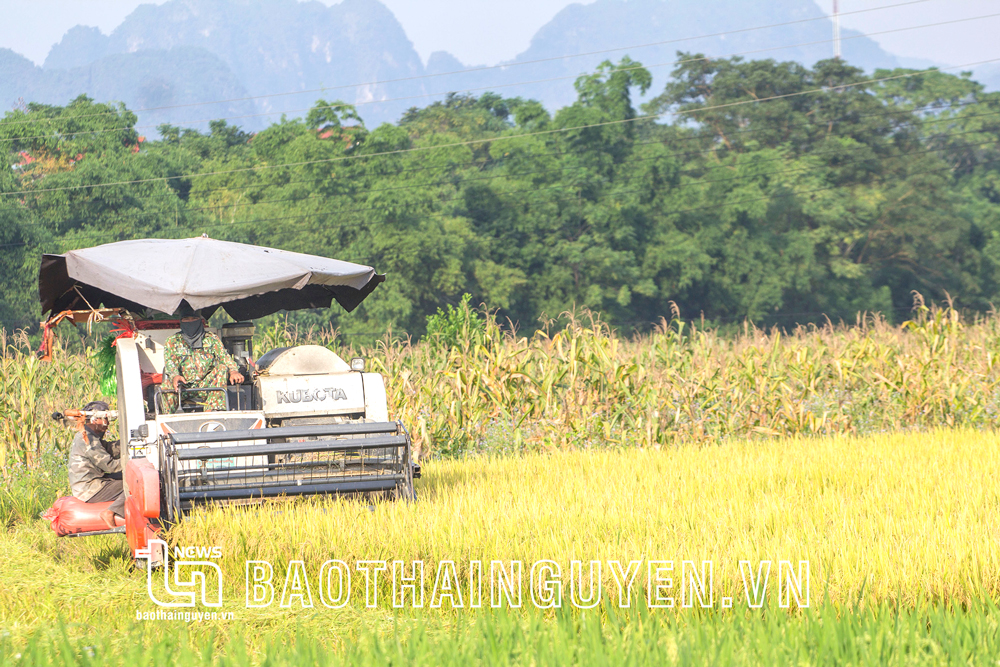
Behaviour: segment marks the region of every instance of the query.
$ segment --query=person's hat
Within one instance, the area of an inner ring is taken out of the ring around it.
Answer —
[[[110,409],[108,403],[101,401],[91,401],[85,405],[83,409],[85,412],[96,411],[107,411]]]
[[[201,313],[195,310],[190,306],[186,300],[183,300],[180,305],[176,311],[176,315],[181,318],[190,317],[201,317]]]

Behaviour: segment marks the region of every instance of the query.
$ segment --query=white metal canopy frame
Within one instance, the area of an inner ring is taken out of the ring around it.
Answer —
[[[386,278],[371,267],[329,258],[201,237],[187,239],[149,239],[122,241],[69,252],[62,255],[43,255],[39,276],[39,293],[43,312],[99,308],[124,308],[137,313],[149,309],[168,314],[178,313],[184,303],[208,317],[220,306],[235,320],[251,320],[283,310],[329,307],[334,299],[350,313]]]

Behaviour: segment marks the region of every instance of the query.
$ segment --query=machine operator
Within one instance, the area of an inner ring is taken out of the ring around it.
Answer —
[[[242,383],[244,379],[231,355],[226,351],[220,338],[211,332],[206,331],[204,319],[188,308],[180,319],[180,331],[165,342],[163,380],[164,384],[175,393],[182,382],[190,388],[225,387],[228,381],[234,384]],[[206,392],[187,396],[184,401],[193,400],[202,406],[205,411],[226,409],[226,398],[223,392]],[[176,394],[164,394],[169,410],[173,412],[176,408]]]

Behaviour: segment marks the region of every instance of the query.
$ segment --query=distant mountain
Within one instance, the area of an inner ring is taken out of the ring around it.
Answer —
[[[426,73],[430,75],[439,75],[467,69],[456,57],[445,51],[438,51],[432,53],[429,57],[426,68]],[[427,84],[432,86],[434,84]]]
[[[53,47],[45,63],[45,69],[80,67],[107,55],[196,48],[212,53],[227,66],[252,97],[326,87],[330,90],[260,98],[253,102],[258,114],[275,113],[236,121],[247,128],[259,128],[279,119],[282,111],[298,117],[320,97],[361,104],[360,113],[369,123],[395,119],[408,107],[425,101],[417,96],[424,92],[421,81],[345,87],[351,84],[408,78],[424,74],[424,66],[395,16],[377,0],[347,0],[330,8],[320,3],[291,0],[171,0],[161,5],[141,5],[107,37],[96,29],[78,26],[67,32],[63,40]],[[227,96],[205,85],[200,99],[213,101]],[[208,105],[199,112],[201,117],[226,115]],[[186,73],[201,82],[196,71]]]
[[[474,71],[446,52],[433,53],[425,67],[394,15],[377,0],[346,0],[334,6],[294,0],[170,0],[160,5],[141,5],[109,36],[92,27],[75,26],[50,51],[42,69],[10,50],[0,49],[0,108],[9,108],[19,99],[64,104],[83,91],[101,101],[120,100],[139,112],[141,125],[169,122],[190,125],[205,117],[238,116],[230,121],[248,129],[259,129],[280,118],[280,113],[298,117],[319,98],[354,103],[369,126],[396,120],[407,107],[424,105],[450,91],[491,89],[503,95],[539,99],[552,110],[575,100],[573,80],[606,59],[616,62],[625,54],[649,67],[655,79],[649,97],[662,91],[680,51],[722,57],[741,52],[748,59],[795,60],[809,65],[832,55],[832,24],[814,3],[797,0],[771,0],[753,3],[740,0],[599,0],[587,5],[570,4],[537,32],[528,49],[501,68]],[[884,52],[874,41],[848,30],[843,34],[844,59],[867,70],[917,64]],[[257,99],[148,111],[142,109],[249,97]],[[1000,68],[976,72],[1000,88]],[[739,31],[748,27],[805,20],[818,19],[764,30]],[[579,57],[562,57],[608,49],[616,51]],[[680,39],[712,33],[719,36],[684,41]]]
[[[988,91],[993,91],[1000,90],[1000,64],[987,64],[975,68],[973,72],[973,79],[984,85]]]
[[[43,66],[46,70],[61,69],[72,69],[88,65],[112,53],[111,40],[96,27],[82,26],[77,25],[66,32],[62,40],[51,48]]]
[[[34,82],[40,76],[41,70],[34,65],[29,59],[6,48],[0,48],[0,108],[6,110],[18,103],[19,98],[24,98],[30,101]]]
[[[163,122],[185,125],[213,114],[231,116],[254,114],[252,102],[230,102],[209,107],[184,106],[204,100],[206,93],[211,92],[213,99],[246,99],[250,94],[232,71],[216,56],[203,49],[186,47],[164,50],[154,50],[103,56],[88,64],[65,69],[38,68],[25,58],[7,49],[0,50],[0,108],[9,109],[16,105],[21,97],[24,101],[63,105],[82,93],[100,101],[125,101],[130,109],[152,109],[140,114],[139,132],[155,136],[155,126]]]
[[[528,49],[508,63],[512,67],[486,72],[457,75],[449,82],[464,87],[509,84],[521,81],[540,81],[522,86],[503,88],[513,94],[541,99],[551,108],[571,103],[576,97],[571,83],[577,75],[591,71],[603,60],[619,61],[624,54],[651,69],[655,81],[650,95],[661,93],[680,51],[722,57],[745,52],[744,59],[794,60],[810,65],[819,60],[832,57],[832,24],[814,3],[797,0],[769,0],[765,2],[748,2],[741,0],[599,0],[588,5],[573,4],[565,8],[537,32]],[[895,57],[881,49],[874,41],[846,29],[843,33],[843,55],[848,62],[867,70],[900,65]],[[737,32],[745,28],[795,21],[803,19],[820,19],[771,29]],[[629,46],[613,52],[571,58],[558,58],[563,55],[586,53]],[[677,41],[687,37],[723,33],[719,36],[695,40]],[[557,77],[566,77],[560,81],[550,81]]]

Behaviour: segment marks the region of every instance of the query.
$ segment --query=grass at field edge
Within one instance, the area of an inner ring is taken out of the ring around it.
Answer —
[[[114,641],[96,630],[72,640],[63,624],[35,632],[23,642],[0,638],[0,665],[185,665],[249,666],[254,665],[567,665],[803,664],[814,665],[995,665],[1000,651],[1000,615],[991,601],[964,610],[935,605],[899,609],[885,603],[870,609],[843,609],[830,605],[793,614],[780,610],[732,613],[718,612],[663,615],[640,608],[626,611],[576,612],[564,609],[548,617],[540,612],[490,611],[450,619],[420,615],[392,617],[390,628],[364,628],[354,639],[344,640],[333,625],[325,638],[296,627],[257,638],[258,651],[248,652],[248,639],[238,627],[223,635],[192,636],[183,624],[175,633],[137,623],[129,632],[132,642]]]

